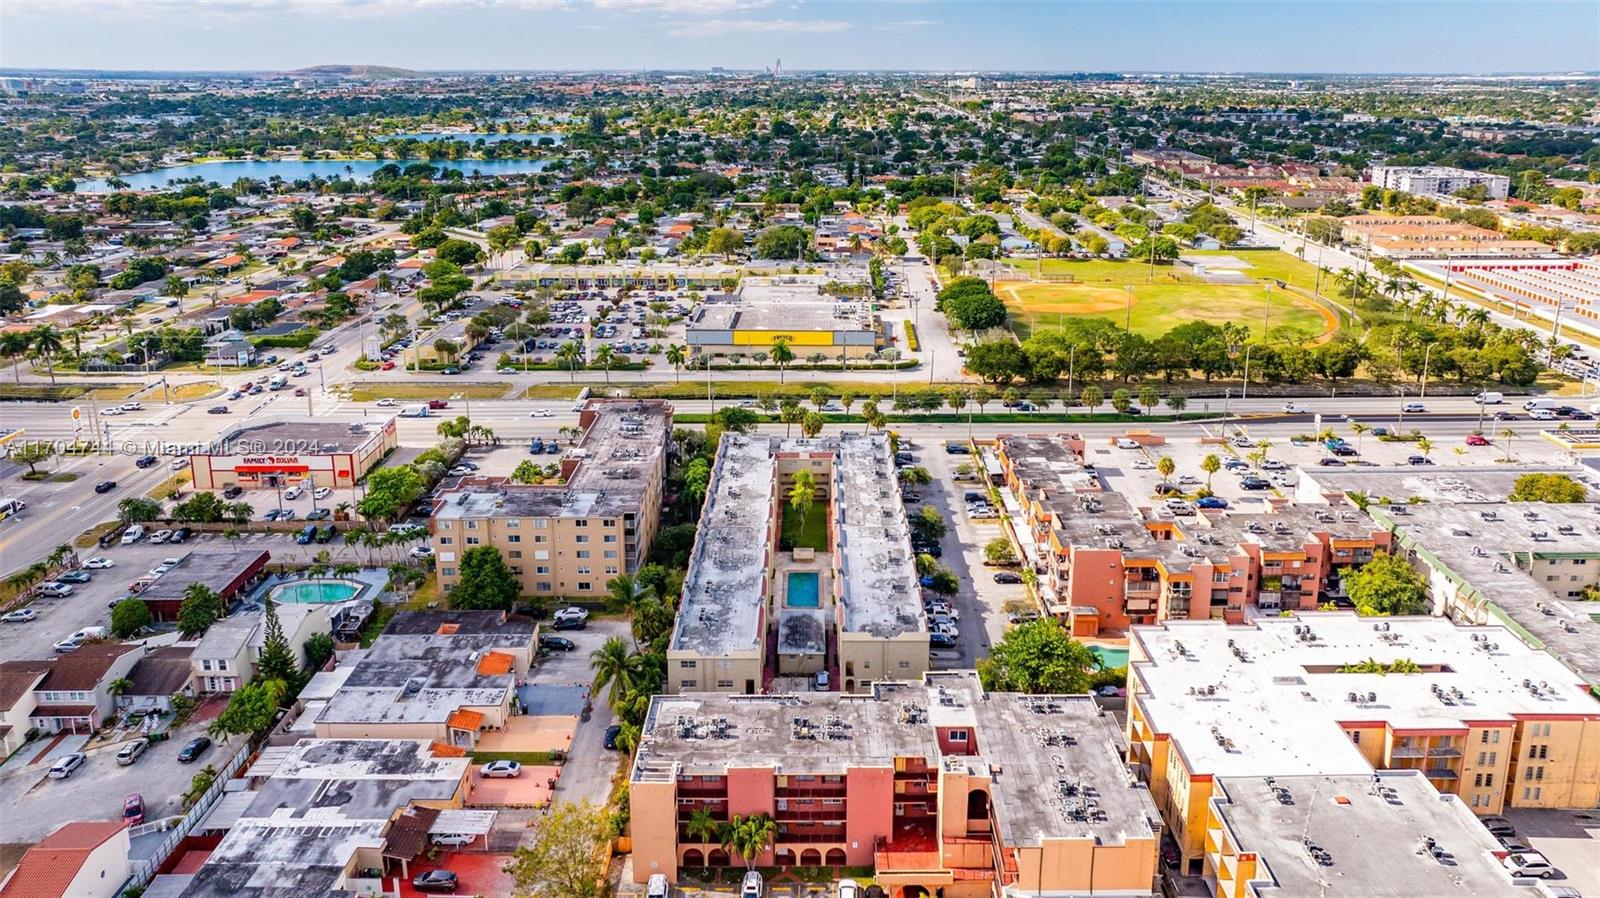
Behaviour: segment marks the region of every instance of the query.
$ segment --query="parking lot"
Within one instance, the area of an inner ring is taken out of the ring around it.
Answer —
[[[1510,809],[1503,814],[1514,826],[1519,837],[1525,840],[1562,873],[1561,877],[1551,879],[1552,883],[1575,889],[1582,895],[1600,895],[1600,812],[1592,810],[1524,809]]]
[[[570,755],[562,768],[554,794],[554,801],[605,803],[609,795],[611,779],[622,757],[621,753],[603,748],[604,731],[616,721],[602,693],[592,696],[592,711],[588,720],[580,722],[573,739]],[[584,630],[564,630],[557,634],[573,641],[577,647],[571,651],[553,651],[543,656],[528,678],[533,685],[556,685],[589,684],[594,677],[589,665],[590,654],[613,635],[631,640],[628,621],[620,618],[591,618]]]
[[[84,750],[89,737],[81,736],[34,740],[0,767],[0,832],[0,843],[32,843],[58,827],[73,820],[120,819],[125,796],[138,792],[145,801],[147,822],[183,813],[182,796],[190,787],[193,776],[207,765],[222,766],[236,748],[231,742],[218,742],[193,763],[178,763],[176,756],[188,739],[203,734],[209,719],[204,712],[220,710],[220,706],[202,706],[183,728],[164,741],[153,743],[131,766],[118,766],[115,755],[133,734],[123,733],[105,741],[97,740],[87,748],[88,761],[67,779],[49,779],[47,773],[56,760],[74,751]]]

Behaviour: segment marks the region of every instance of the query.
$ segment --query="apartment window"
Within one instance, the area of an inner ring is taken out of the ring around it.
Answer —
[[[613,565],[609,565],[604,568],[606,574],[611,575],[616,575],[620,572],[617,567]]]
[[[609,528],[614,527],[616,523],[615,519],[602,519],[602,526]]]
[[[591,573],[590,567],[586,565],[581,565],[576,568],[576,573],[580,575],[587,575]]]
[[[1353,731],[1349,734],[1353,744],[1360,744],[1361,740],[1361,731]]]
[[[228,670],[228,663],[226,659],[219,659],[216,663],[216,670],[220,672]]]
[[[592,591],[592,585],[590,581],[579,581],[576,585],[577,591]]]
[[[534,540],[535,544],[542,544],[548,542],[548,537],[544,535],[535,535]]]
[[[902,660],[898,664],[899,668],[903,670],[910,668],[910,662]]]
[[[470,530],[474,530],[478,529],[478,521],[474,520],[470,520],[466,522],[466,529]]]
[[[573,522],[574,526],[578,528],[587,528],[589,524],[588,519],[575,519]]]
[[[734,688],[734,680],[717,680],[717,688],[722,689],[730,689]]]
[[[603,553],[603,557],[607,559],[614,559],[618,557],[617,551],[613,550],[605,550]]]
[[[590,552],[587,550],[577,550],[575,554],[576,558],[581,559],[586,559],[590,558]]]
[[[1474,788],[1483,788],[1485,784],[1484,781],[1484,774],[1479,773],[1474,776]]]
[[[680,660],[680,669],[695,669],[697,666],[697,661],[693,660]]]
[[[212,663],[210,659],[202,659],[202,671],[209,671],[213,670]]]
[[[1539,766],[1534,769],[1534,774],[1533,779],[1536,781],[1542,781],[1545,767]]]
[[[1497,751],[1492,751],[1488,753],[1488,766],[1497,766]]]
[[[470,546],[480,545],[480,539],[475,536],[470,536],[465,538],[465,543]]]
[[[536,590],[540,592],[553,592],[553,585],[547,581],[536,583]]]
[[[457,572],[454,567],[446,567],[441,569],[441,575],[448,577],[455,576]]]
[[[549,575],[551,571],[549,567],[544,565],[540,565],[535,567],[535,574]]]
[[[1545,737],[1549,737],[1551,734],[1551,730],[1552,724],[1547,722],[1547,723],[1542,724],[1542,731],[1538,735]]]
[[[697,681],[692,679],[685,679],[680,681],[680,688],[688,690],[694,689],[697,685]]]
[[[968,730],[960,729],[950,731],[949,738],[951,742],[959,742],[964,743],[968,741]]]
[[[1486,766],[1487,762],[1487,752],[1479,752],[1477,763],[1478,766]]]
[[[1548,756],[1548,744],[1541,744],[1537,746],[1537,753],[1530,756],[1539,759],[1546,759]]]
[[[521,567],[515,566],[511,566],[509,569],[512,574],[519,577],[521,576],[523,572]]]
[[[1524,787],[1522,797],[1525,800],[1540,800],[1542,792],[1542,787]]]
[[[508,552],[508,556],[513,559],[519,559],[523,557],[521,550],[512,550]]]
[[[439,541],[440,545],[453,545],[454,541],[453,537],[445,536],[440,536]]]
[[[533,522],[534,529],[548,529],[549,521],[548,519],[535,519]]]
[[[520,527],[520,519],[508,519],[504,522],[504,526],[508,529],[516,529]]]
[[[507,535],[507,543],[521,543],[521,537],[517,534]]]
[[[580,534],[575,536],[575,542],[580,544],[589,542],[589,536],[584,534]]]
[[[605,534],[603,537],[603,542],[608,543],[615,543],[617,539],[615,534]]]

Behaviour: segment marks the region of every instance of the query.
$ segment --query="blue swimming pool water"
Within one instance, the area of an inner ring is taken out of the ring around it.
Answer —
[[[361,584],[343,580],[312,580],[286,584],[271,589],[270,597],[277,602],[303,604],[320,604],[341,602],[352,598],[364,588]]]
[[[1104,668],[1109,669],[1126,666],[1128,662],[1129,652],[1128,648],[1123,648],[1094,645],[1089,648],[1101,661]]]
[[[820,606],[820,578],[817,571],[792,571],[787,574],[788,579],[786,597],[788,607],[807,608],[816,608]]]

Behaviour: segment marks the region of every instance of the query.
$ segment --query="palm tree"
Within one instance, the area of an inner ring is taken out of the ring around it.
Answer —
[[[676,380],[681,382],[681,369],[687,358],[686,347],[676,344],[671,344],[666,349],[666,361],[674,366]]]
[[[582,354],[582,349],[577,343],[569,341],[556,348],[555,357],[568,365],[572,381],[575,382],[575,374],[576,366]]]
[[[51,383],[55,384],[55,376],[53,370],[53,358],[63,350],[63,341],[60,333],[54,326],[44,325],[29,331],[30,339],[34,352],[45,359]]]
[[[1366,432],[1371,429],[1370,426],[1358,421],[1350,423],[1350,429],[1357,437],[1357,453],[1360,453],[1362,439],[1362,435]]]
[[[757,814],[746,816],[734,816],[725,834],[722,847],[744,859],[748,868],[753,869],[756,860],[769,848],[777,833],[777,824],[773,818],[765,814]]]
[[[19,360],[27,354],[31,344],[31,340],[26,332],[20,331],[9,331],[0,334],[0,352],[10,359],[15,382],[20,384]]]
[[[619,574],[607,583],[608,600],[631,614],[640,603],[654,596],[654,588],[640,582],[630,574]]]
[[[780,337],[774,340],[770,355],[773,361],[780,367],[780,384],[784,381],[785,366],[795,359],[795,354],[789,347],[788,338]]]
[[[1163,456],[1158,459],[1156,466],[1157,471],[1161,474],[1163,487],[1167,485],[1170,477],[1175,472],[1176,464],[1174,460],[1168,456]]]
[[[1418,449],[1426,459],[1429,455],[1434,446],[1431,440],[1425,437],[1419,437],[1416,443]]]
[[[633,691],[636,685],[637,655],[632,652],[626,642],[619,637],[614,636],[607,639],[603,645],[591,653],[590,665],[594,673],[592,691],[597,692],[609,686],[608,704],[614,709],[624,697]]]
[[[118,677],[108,684],[107,689],[108,693],[113,696],[120,696],[127,693],[133,686],[133,682],[128,677]]]
[[[1513,442],[1517,435],[1516,431],[1508,427],[1500,431],[1499,436],[1504,439],[1505,455],[1505,462],[1511,461],[1511,447]]]
[[[1209,493],[1211,489],[1213,475],[1221,469],[1221,462],[1219,457],[1215,454],[1207,454],[1201,461],[1200,466],[1202,471],[1207,474],[1206,488]]]
[[[816,493],[816,485],[814,477],[810,471],[802,470],[796,473],[789,495],[789,504],[803,519],[815,503]]]
[[[691,817],[685,823],[685,832],[691,839],[695,839],[702,843],[721,843],[724,839],[728,824],[715,818],[708,809],[701,808],[692,812]]]
[[[609,383],[609,367],[616,357],[615,351],[610,344],[602,344],[595,350],[594,357],[595,361],[599,362],[604,366],[606,383]]]

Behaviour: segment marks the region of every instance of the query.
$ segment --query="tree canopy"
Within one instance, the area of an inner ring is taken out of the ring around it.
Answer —
[[[1014,691],[1041,694],[1073,694],[1088,691],[1091,674],[1099,662],[1090,648],[1073,639],[1057,621],[1047,618],[1021,624],[1010,629],[992,648],[989,658],[978,661],[978,671],[984,688],[991,691]]]
[[[1366,565],[1344,571],[1342,581],[1359,614],[1364,616],[1427,615],[1431,609],[1426,584],[1421,574],[1402,557],[1379,551]]]

